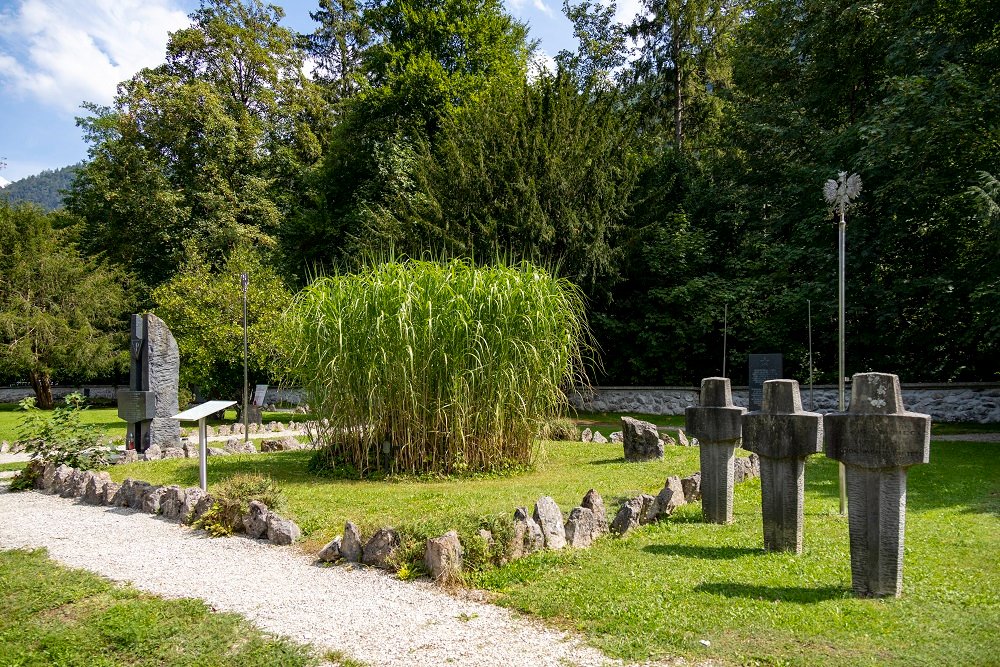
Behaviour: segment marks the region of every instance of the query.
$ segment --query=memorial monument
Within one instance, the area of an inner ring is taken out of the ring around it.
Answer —
[[[730,382],[728,378],[713,377],[702,379],[700,395],[700,407],[687,407],[686,414],[687,434],[696,436],[699,441],[701,472],[701,486],[703,517],[706,522],[724,524],[732,522],[734,475],[734,455],[741,438],[741,417],[746,412],[745,408],[733,406]]]
[[[794,380],[781,379],[764,381],[762,410],[742,416],[743,448],[757,453],[760,458],[763,528],[765,548],[769,551],[789,551],[799,554],[802,550],[804,507],[804,466],[806,457],[823,451],[822,415],[803,411],[798,382]]]
[[[118,416],[127,422],[126,447],[143,453],[153,444],[161,448],[176,447],[180,437],[179,423],[172,418],[178,411],[179,368],[180,362],[177,343],[164,322],[152,314],[139,315],[133,314],[130,321],[131,342],[130,347],[130,381],[128,390],[118,390]]]
[[[783,378],[783,355],[779,353],[771,354],[749,354],[748,361],[748,402],[750,411],[756,411],[761,410],[763,399],[763,389],[765,381]]]
[[[928,462],[931,422],[929,415],[908,412],[904,410],[898,376],[880,373],[865,373],[853,375],[851,403],[847,412],[824,416],[825,451],[827,456],[843,463],[846,469],[852,584],[854,592],[861,597],[899,597],[902,587],[907,471],[910,466]]]

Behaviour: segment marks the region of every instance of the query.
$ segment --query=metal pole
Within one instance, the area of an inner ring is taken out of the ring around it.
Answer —
[[[244,366],[243,399],[243,409],[244,441],[248,443],[248,338],[247,305],[248,273],[241,273],[241,282],[243,306],[243,344]]]
[[[808,326],[808,334],[809,356],[808,355],[809,371],[810,399],[810,411],[814,410],[813,376],[813,363],[812,344],[811,321],[811,300],[807,300]]]
[[[207,492],[207,440],[206,417],[201,417],[198,422],[199,440],[199,450],[200,468],[199,472],[200,482],[200,486],[203,491]]]
[[[839,268],[839,283],[838,287],[839,303],[839,359],[838,394],[838,412],[845,412],[845,299],[846,217],[845,213],[846,203],[842,203],[840,207],[840,220],[838,228]],[[846,484],[846,471],[843,463],[839,463],[839,481],[840,511],[841,515],[845,515],[847,511]]]
[[[727,331],[728,309],[728,304],[724,304],[724,349],[723,354],[722,373],[722,377],[726,377],[727,344]]]

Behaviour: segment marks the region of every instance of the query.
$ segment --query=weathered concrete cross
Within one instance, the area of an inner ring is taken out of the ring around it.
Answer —
[[[853,375],[851,400],[848,412],[824,416],[825,455],[846,464],[849,530],[851,554],[852,585],[856,594],[863,597],[900,596],[902,583],[907,471],[909,466],[928,462],[931,420],[929,415],[905,412],[898,377],[890,374],[867,373]]]
[[[743,448],[755,452],[760,456],[763,527],[765,548],[770,551],[790,551],[801,554],[803,533],[804,467],[806,456],[823,451],[822,415],[803,411],[798,383],[794,380],[781,379],[764,381],[762,410],[742,416]]]
[[[686,424],[688,432],[698,438],[700,452],[702,507],[704,520],[711,523],[730,523],[732,519],[734,476],[734,452],[740,441],[741,433],[741,417],[747,410],[733,405],[729,378],[713,377],[702,379],[700,395],[700,407],[687,407],[686,412]]]

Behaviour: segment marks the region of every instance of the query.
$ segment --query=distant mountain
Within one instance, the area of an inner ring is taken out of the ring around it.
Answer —
[[[10,181],[2,177],[0,177],[0,188],[3,188],[10,184]]]
[[[53,210],[62,206],[64,192],[70,188],[80,164],[53,170],[46,170],[36,175],[31,176],[6,184],[0,192],[0,196],[12,202],[30,202],[38,205],[47,211]]]

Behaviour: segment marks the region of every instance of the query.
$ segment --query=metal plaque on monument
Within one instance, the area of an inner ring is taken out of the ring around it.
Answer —
[[[154,315],[148,314],[144,315],[132,314],[130,322],[130,378],[129,389],[117,391],[118,416],[128,423],[126,441],[128,448],[144,453],[152,444],[161,447],[176,447],[180,436],[179,423],[171,418],[178,410],[179,366],[179,352],[176,342],[166,325]]]
[[[764,381],[782,379],[783,375],[783,356],[780,352],[771,354],[750,354],[748,363],[749,369],[748,377],[749,393],[749,411],[758,411],[762,410],[763,400]]]

